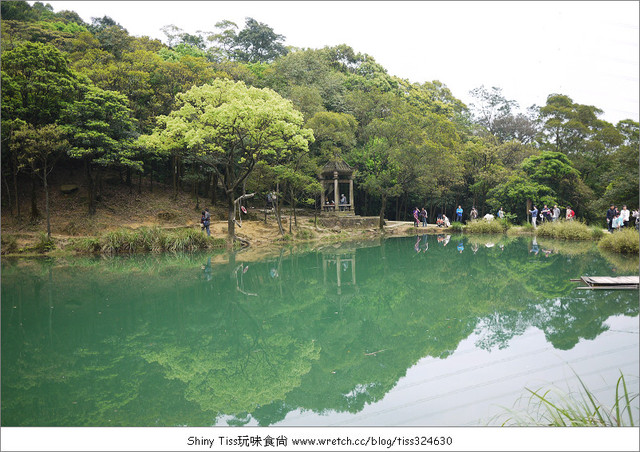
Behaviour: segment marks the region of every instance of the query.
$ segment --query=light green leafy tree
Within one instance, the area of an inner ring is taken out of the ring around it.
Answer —
[[[228,200],[228,235],[232,240],[235,236],[234,206],[236,192],[259,162],[268,162],[286,154],[307,151],[309,143],[313,141],[312,130],[303,128],[303,115],[295,110],[290,102],[284,99],[272,90],[251,88],[242,83],[225,80],[215,80],[212,84],[195,87],[177,96],[176,107],[169,115],[158,117],[158,126],[152,135],[145,139],[147,145],[182,147],[216,172],[223,186]]]

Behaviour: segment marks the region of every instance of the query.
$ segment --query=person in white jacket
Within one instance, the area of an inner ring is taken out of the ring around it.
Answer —
[[[623,205],[623,209],[620,212],[620,216],[622,220],[623,223],[623,227],[628,227],[629,217],[630,219],[630,213],[626,205]]]

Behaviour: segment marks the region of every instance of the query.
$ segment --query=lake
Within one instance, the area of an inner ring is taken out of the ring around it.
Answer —
[[[600,254],[592,243],[564,242],[527,238],[428,235],[328,245],[318,248],[285,248],[262,255],[252,251],[24,260],[2,259],[1,350],[2,426],[419,426],[500,425],[502,415],[530,390],[557,388],[565,392],[579,390],[578,375],[604,404],[612,405],[617,378],[623,373],[630,392],[638,393],[638,290],[577,290],[571,279],[586,275],[608,276],[637,274],[638,260]]]

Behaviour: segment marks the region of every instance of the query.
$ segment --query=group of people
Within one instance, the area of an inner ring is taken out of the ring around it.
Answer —
[[[423,227],[427,227],[427,222],[428,214],[425,208],[420,209],[416,206],[413,211],[414,225],[415,227],[419,227],[421,223]]]
[[[415,227],[419,227],[421,225],[426,228],[427,222],[428,215],[425,208],[420,209],[415,207],[412,213]],[[451,227],[451,222],[444,212],[436,217],[436,225],[439,227]],[[459,204],[455,211],[456,215],[456,220],[454,221],[462,222],[464,209]],[[473,206],[469,214],[469,219],[474,220],[478,218],[478,212],[475,206]],[[504,218],[504,212],[501,206],[497,214],[498,218]],[[491,215],[492,219],[493,215]]]
[[[347,209],[350,209],[350,206],[345,195],[341,193],[341,196],[339,200],[340,210],[341,211],[343,211]],[[331,201],[327,200],[325,203],[324,207],[324,211],[335,210],[335,203],[332,199]]]
[[[537,227],[537,220],[540,216],[541,222],[550,221],[557,221],[561,216],[561,212],[560,208],[555,204],[552,210],[545,204],[541,211],[534,205],[532,210],[529,210],[534,228]],[[575,218],[575,213],[569,205],[566,209],[565,218],[568,221],[573,221]]]
[[[609,233],[629,226],[630,217],[633,217],[637,226],[639,221],[640,215],[636,209],[631,216],[630,212],[624,204],[622,210],[618,210],[614,204],[611,204],[609,208],[606,213],[607,226]]]

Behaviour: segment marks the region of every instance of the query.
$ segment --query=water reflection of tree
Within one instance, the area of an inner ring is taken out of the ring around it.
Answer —
[[[503,250],[479,246],[477,252],[456,253],[456,248],[432,246],[427,253],[413,253],[414,238],[386,240],[378,247],[354,248],[354,277],[358,290],[337,292],[336,281],[324,283],[323,252],[294,253],[284,250],[269,262],[243,262],[241,253],[224,265],[213,265],[211,280],[202,277],[202,258],[167,259],[160,265],[149,257],[55,268],[49,281],[48,266],[36,268],[34,281],[21,269],[3,266],[2,361],[18,363],[3,369],[3,425],[19,418],[24,425],[210,425],[220,421],[242,426],[254,419],[262,426],[277,423],[294,410],[359,412],[368,404],[382,399],[414,363],[426,356],[445,358],[474,331],[480,335],[478,346],[489,349],[506,347],[511,339],[532,326],[542,329],[555,348],[569,349],[582,338],[591,339],[605,330],[604,321],[613,314],[638,315],[637,299],[624,294],[576,293],[570,279],[580,274],[595,274],[606,266],[596,254],[552,254],[548,258],[529,255],[525,239],[507,241]],[[8,312],[4,287],[15,287],[31,316],[20,330],[18,313]],[[53,315],[46,294],[52,293]],[[45,336],[51,318],[52,336]],[[236,271],[241,264],[242,280]]]

